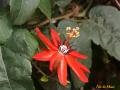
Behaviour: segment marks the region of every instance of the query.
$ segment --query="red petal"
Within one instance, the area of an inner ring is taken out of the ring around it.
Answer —
[[[32,58],[39,61],[49,61],[49,60],[51,57],[55,52],[53,51],[48,50],[41,52],[33,56]]]
[[[55,46],[59,46],[57,45],[61,44],[61,40],[57,32],[52,28],[51,29],[51,34],[52,40]]]
[[[40,40],[51,49],[53,50],[57,50],[57,48],[53,45],[52,44],[48,38],[46,38],[46,36],[42,34],[38,27],[36,28],[35,29],[35,30]]]
[[[65,60],[63,58],[60,62],[60,64],[58,68],[58,77],[61,84],[65,86],[66,84],[67,86],[67,64]]]
[[[83,71],[90,73],[90,70],[82,64],[79,62],[79,64],[78,64]]]
[[[85,55],[84,55],[72,50],[72,51],[69,52],[69,54],[77,58],[84,59],[85,59],[89,58]]]
[[[54,65],[57,55],[57,53],[55,53],[50,59],[50,63],[49,68],[52,73],[54,66]]]
[[[64,57],[64,55],[63,55],[58,52],[54,54],[50,59],[50,66],[49,67],[50,71],[54,71],[52,70],[55,69],[59,66],[60,62]]]
[[[81,71],[79,64],[80,66],[79,62],[76,61],[72,56],[68,55],[66,55],[65,58],[66,59],[68,64],[76,74],[79,78],[80,80],[86,83],[87,81],[88,83],[88,78],[87,77],[82,70]]]

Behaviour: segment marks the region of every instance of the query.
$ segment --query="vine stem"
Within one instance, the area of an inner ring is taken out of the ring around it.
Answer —
[[[75,14],[74,10],[73,12],[70,12],[64,15],[55,17],[56,18],[48,19],[36,25],[40,27],[47,24],[51,22],[57,21],[61,19],[66,19],[72,16],[74,16],[74,12]],[[76,17],[84,17],[92,4],[93,0],[89,0],[91,1],[87,0],[89,1],[89,2],[88,6]]]
[[[87,7],[82,11],[84,12],[81,12],[78,16],[78,17],[82,17],[86,15],[87,12],[90,8],[93,2],[93,0],[87,0],[88,4],[89,3]]]
[[[52,20],[48,19],[46,20],[37,25],[38,26],[42,26],[48,24],[46,23],[57,21],[61,19],[65,19],[71,17],[69,16],[73,16],[74,12],[71,12],[65,15],[60,16],[50,19]]]
[[[58,16],[51,19],[47,19],[39,23],[35,23],[35,24],[28,25],[29,27],[34,28],[37,26],[40,27],[47,24],[51,22],[55,22],[62,19],[67,19],[75,15],[76,18],[77,17],[84,17],[91,6],[93,1],[94,0],[88,0],[88,6],[81,12],[77,15],[74,14],[76,13],[74,10],[70,12],[66,13],[68,14]]]
[[[38,72],[42,74],[44,76],[46,76],[50,79],[52,79],[58,82],[59,82],[58,79],[52,78],[52,76],[48,76],[37,66],[35,62],[32,62],[32,65],[36,68]]]
[[[120,9],[120,4],[118,0],[115,0],[116,3],[119,9]]]
[[[32,65],[36,68],[38,72],[42,74],[43,76],[47,76],[36,64],[35,62],[32,62]]]

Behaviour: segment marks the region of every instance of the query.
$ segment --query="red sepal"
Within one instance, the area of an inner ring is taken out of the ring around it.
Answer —
[[[73,50],[69,52],[69,54],[77,58],[84,59],[85,59],[89,58],[85,55],[79,53]]]
[[[83,70],[82,71],[79,65],[79,62],[75,61],[75,60],[72,56],[68,55],[66,55],[65,58],[68,64],[71,68],[76,74],[79,78],[79,79],[85,83],[88,82],[88,78],[87,77],[84,73]]]
[[[41,32],[38,27],[36,29],[35,27],[35,32],[36,32],[40,40],[47,46],[49,46],[47,47],[53,50],[57,50],[57,47],[56,47],[52,44],[48,38],[45,38],[47,37],[43,34]]]

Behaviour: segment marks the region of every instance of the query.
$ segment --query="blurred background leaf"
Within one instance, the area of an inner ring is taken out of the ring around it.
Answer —
[[[2,57],[1,46],[0,48],[0,83],[1,81],[0,85],[0,89],[3,90],[12,90],[9,80],[7,73],[7,71]]]
[[[20,53],[30,58],[34,55],[35,51],[38,46],[38,43],[34,36],[26,29],[15,29],[15,30],[12,35],[5,44],[5,46],[11,49],[12,51]]]
[[[2,47],[2,52],[3,58],[5,65],[6,69],[9,82],[10,86],[10,89],[13,90],[34,90],[34,87],[32,82],[31,75],[32,69],[30,61],[26,58],[18,53],[16,53],[12,51],[8,48],[4,47]],[[6,87],[5,85],[4,87]]]
[[[52,12],[51,0],[40,0],[39,7],[39,8],[41,11],[41,12],[45,14],[45,15],[49,20],[51,18]]]
[[[0,9],[6,8],[9,3],[9,0],[0,0]]]
[[[31,78],[32,70],[31,62],[31,58],[34,54],[38,46],[38,42],[36,40],[27,30],[23,29],[17,29],[17,31],[16,29],[10,38],[9,38],[5,44],[5,46],[2,46],[2,51],[3,61],[5,65],[4,67],[5,67],[7,76],[8,77],[4,76],[9,82],[9,86],[5,85],[3,88],[7,88],[7,87],[11,88],[8,90],[34,90],[34,86]],[[1,71],[1,70],[0,68],[1,75],[5,73]],[[3,79],[1,78],[0,78],[1,81]],[[2,90],[4,90],[2,89],[0,89]],[[7,89],[4,89],[5,90]]]
[[[85,23],[86,27],[88,27],[88,31],[90,39],[93,40],[94,43],[98,45],[101,45],[110,55],[115,57],[118,60],[120,60],[120,24],[119,26],[120,20],[120,13],[116,8],[109,6],[96,6],[98,7],[94,7],[93,10],[92,8],[89,14],[90,20],[87,20],[89,21]]]
[[[35,12],[36,8],[37,8],[40,1],[41,0],[33,0],[35,1],[31,0],[10,0],[10,10],[11,18],[13,22],[15,25],[19,25],[24,24],[28,19],[29,21],[30,16]]]

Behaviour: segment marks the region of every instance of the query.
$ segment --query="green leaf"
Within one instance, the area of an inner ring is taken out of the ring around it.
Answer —
[[[120,13],[116,8],[109,6],[99,6],[95,7],[91,10],[89,14],[90,19],[87,23],[86,21],[86,27],[90,27],[88,29],[89,36],[91,40],[98,45],[102,46],[111,56],[113,56],[120,61]]]
[[[51,17],[52,12],[51,7],[51,0],[40,0],[39,6],[39,10],[40,9],[42,13],[44,13],[47,18],[50,19]]]
[[[38,46],[38,42],[37,41],[27,29],[15,29],[14,33],[13,34],[10,39],[6,42],[5,46],[11,49],[12,51],[20,53],[28,57],[30,57],[34,55],[35,51],[35,50]]]
[[[38,6],[38,5],[40,1],[41,0],[33,0],[35,1],[31,0],[10,0],[10,9],[11,17],[12,19],[14,24],[16,25],[20,25],[25,23],[30,17],[34,12]]]
[[[86,32],[88,28],[87,28],[81,24],[82,25],[80,25],[73,21],[69,20],[64,20],[60,22],[58,26],[59,32],[63,34],[60,35],[64,35],[66,37],[65,33],[66,35],[66,27],[70,27],[74,28],[79,26],[80,27],[80,31],[78,32],[80,32],[80,36],[76,38],[72,39],[70,43],[73,49],[74,49],[80,53],[81,53],[88,56],[89,58],[86,60],[77,60],[84,65],[89,68],[91,67],[92,60],[92,56],[91,43],[90,39],[86,36],[88,36],[88,33]],[[72,70],[70,71],[71,75],[71,82],[73,85],[75,89],[81,89],[79,88],[85,84],[79,80],[79,79],[73,71]]]
[[[71,4],[69,3],[73,0],[56,0],[56,2],[55,2],[59,7],[63,8],[69,4]]]
[[[12,31],[11,25],[5,13],[1,12],[0,13],[0,44],[2,44],[11,36],[13,29]]]
[[[26,58],[18,53],[16,53],[5,47],[3,47],[2,50],[3,59],[5,64],[5,66],[7,73],[8,78],[10,87],[10,90],[34,90],[34,88],[31,77],[32,69],[30,61]]]
[[[6,68],[2,57],[1,46],[0,49],[0,83],[1,81],[0,85],[0,89],[3,90],[12,90],[10,85],[9,78],[8,79]]]
[[[4,86],[3,87],[3,89],[1,89],[2,87],[0,87],[0,89],[3,90],[34,90],[34,86],[31,78],[32,69],[31,62],[30,62],[32,58],[30,57],[33,56],[38,46],[38,42],[36,40],[31,34],[30,32],[29,32],[25,29],[16,29],[10,38],[9,38],[5,44],[6,45],[2,47],[2,51],[3,63],[4,63],[0,68],[4,65],[5,70],[0,69],[0,76],[1,76],[0,79],[1,82],[3,80],[6,82],[0,83],[0,86]],[[6,89],[6,88],[10,88],[11,89]],[[4,80],[5,77],[5,79],[7,79],[8,80]],[[2,62],[0,63],[1,65],[2,63]],[[5,71],[6,69],[6,73]],[[4,77],[3,79],[2,77]]]

